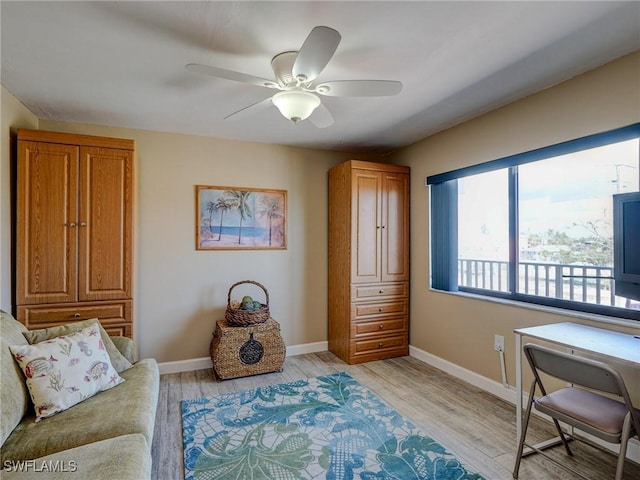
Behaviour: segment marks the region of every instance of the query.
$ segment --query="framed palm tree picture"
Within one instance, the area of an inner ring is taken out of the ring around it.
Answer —
[[[209,186],[196,185],[196,250],[229,249],[286,249],[286,232],[287,190],[273,190],[239,187]]]

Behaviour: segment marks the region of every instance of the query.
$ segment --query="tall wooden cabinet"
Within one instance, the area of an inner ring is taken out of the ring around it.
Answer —
[[[16,239],[16,317],[29,328],[42,328],[97,317],[110,335],[133,335],[132,301],[133,193],[134,142],[129,140],[20,129],[18,133]]]
[[[408,355],[409,255],[409,167],[351,160],[335,167],[329,171],[329,287],[328,291],[329,331],[329,350],[350,364]]]

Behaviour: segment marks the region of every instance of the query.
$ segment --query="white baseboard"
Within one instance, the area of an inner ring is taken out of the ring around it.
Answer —
[[[506,401],[515,405],[517,396],[516,388],[510,385],[505,387],[502,383],[489,379],[467,369],[422,350],[414,346],[410,346],[410,356],[422,361],[488,392]],[[640,443],[635,437],[629,441],[626,456],[626,458],[640,464]],[[604,442],[594,436],[581,432],[580,435],[604,448],[613,452],[617,455],[619,451],[619,445],[612,444]],[[526,404],[528,396],[525,391],[523,402]],[[516,440],[514,438],[514,451],[517,446]],[[534,409],[533,413],[539,414]],[[540,415],[548,419],[545,415]]]
[[[178,373],[202,369],[212,368],[212,361],[210,357],[198,358],[176,361],[158,363],[160,374]],[[328,341],[296,345],[286,347],[286,356],[291,356],[303,354],[327,351],[328,347]]]
[[[196,370],[212,368],[212,361],[210,357],[204,357],[198,358],[176,361],[164,362],[158,364],[160,374],[165,374],[186,372]]]
[[[319,342],[288,346],[286,348],[286,356],[292,356],[310,353],[323,352],[328,350],[328,344],[327,340],[322,342]]]
[[[502,383],[489,379],[469,370],[413,346],[409,346],[409,355],[448,373],[515,405],[516,401],[516,392],[514,387],[505,387]]]

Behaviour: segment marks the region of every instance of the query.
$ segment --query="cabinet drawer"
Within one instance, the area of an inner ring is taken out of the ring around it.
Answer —
[[[408,282],[402,282],[400,283],[379,284],[365,285],[352,285],[351,290],[351,299],[353,302],[364,301],[370,301],[376,298],[404,298],[408,297]]]
[[[396,315],[401,314],[406,315],[408,312],[408,301],[406,300],[398,301],[380,302],[361,304],[355,303],[351,305],[352,320],[375,315],[382,316],[392,314]]]
[[[403,333],[407,331],[407,317],[397,317],[399,318],[383,319],[379,319],[367,321],[352,322],[351,329],[351,333],[352,337],[364,337],[374,335],[397,333]]]
[[[93,318],[98,318],[105,329],[110,335],[132,336],[132,300],[119,302],[55,305],[22,306],[17,308],[17,319],[29,329],[38,329],[61,325]]]
[[[121,336],[131,338],[133,337],[132,323],[123,323],[119,324],[113,323],[109,323],[105,324],[105,321],[101,320],[102,326],[109,336]]]
[[[376,351],[380,351],[390,349],[395,349],[407,346],[407,336],[405,333],[400,335],[392,336],[383,336],[366,340],[361,340],[355,341],[353,345],[355,354],[367,353]]]

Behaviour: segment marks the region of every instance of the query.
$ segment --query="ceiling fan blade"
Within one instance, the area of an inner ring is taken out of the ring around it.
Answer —
[[[379,80],[345,80],[343,81],[332,81],[319,84],[316,88],[316,93],[328,96],[348,96],[363,97],[390,96],[397,95],[401,91],[403,86],[401,82],[397,81]]]
[[[218,67],[200,64],[190,63],[185,66],[186,69],[192,72],[204,74],[216,77],[239,82],[249,84],[271,88],[278,88],[277,83],[272,80],[270,80],[239,72],[223,69]]]
[[[333,125],[334,121],[333,117],[327,108],[321,103],[314,111],[310,117],[309,116],[309,121],[314,125],[319,128],[326,128]]]
[[[334,54],[341,40],[341,35],[334,29],[324,26],[316,26],[312,30],[304,42],[298,53],[297,57],[292,69],[293,78],[298,79],[304,77],[304,81],[310,81],[316,78],[325,67]]]
[[[273,105],[271,96],[245,107],[224,117],[224,121],[234,116],[234,120],[243,118],[249,115],[265,109]]]

